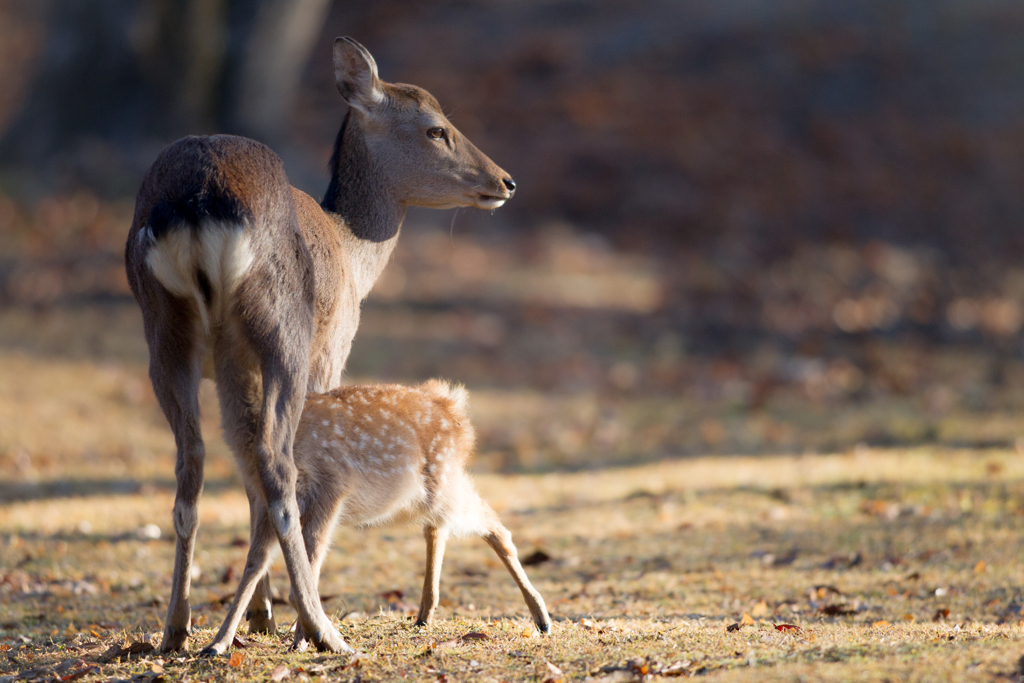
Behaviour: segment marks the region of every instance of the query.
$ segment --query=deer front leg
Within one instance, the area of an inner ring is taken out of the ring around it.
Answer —
[[[214,656],[222,654],[230,647],[242,617],[243,607],[250,602],[254,592],[266,577],[271,560],[274,541],[274,533],[265,509],[258,506],[252,506],[253,514],[251,518],[251,541],[244,571],[234,598],[223,623],[212,643],[201,651],[200,656]]]
[[[543,598],[530,582],[523,569],[517,557],[517,550],[511,539],[511,534],[495,517],[490,524],[490,533],[483,538],[496,553],[508,570],[519,587],[535,623],[540,631],[544,633],[550,633],[552,625]]]
[[[428,526],[423,529],[426,542],[426,565],[421,605],[415,626],[424,626],[430,621],[438,604],[440,576],[448,533],[446,529]]]

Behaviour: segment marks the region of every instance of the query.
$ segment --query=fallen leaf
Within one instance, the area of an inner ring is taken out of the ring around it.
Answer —
[[[761,618],[769,615],[771,611],[764,599],[755,604],[750,613],[752,617]]]
[[[542,550],[538,549],[521,560],[521,566],[535,566],[549,561],[553,558]]]
[[[461,640],[457,638],[438,642],[433,642],[430,646],[430,650],[450,649],[460,644]]]
[[[980,561],[975,565],[973,570],[975,574],[979,574],[985,572],[987,566],[985,561]]]
[[[680,660],[682,661],[677,661],[665,668],[657,672],[657,675],[666,676],[680,676],[685,675],[692,663],[690,660]]]
[[[825,562],[820,565],[821,568],[830,570],[839,569],[845,569],[852,568],[859,565],[862,561],[862,557],[859,552],[855,552],[849,555],[840,555],[831,557]]]
[[[628,664],[629,669],[641,676],[646,676],[649,672],[649,667],[647,661],[644,659],[638,658],[630,661]]]
[[[565,680],[563,671],[557,666],[549,662],[546,662],[546,667],[549,674],[544,680],[543,683],[560,683]]]
[[[831,604],[822,606],[819,611],[823,614],[829,616],[843,616],[852,615],[856,613],[855,609],[850,608],[843,604]]]
[[[243,662],[244,658],[244,654],[239,651],[234,651],[229,660],[228,665],[235,668],[240,667]]]
[[[729,632],[735,632],[741,630],[742,624],[738,622],[728,625],[726,629],[728,633]]]
[[[792,624],[785,623],[774,625],[775,630],[785,632],[793,631],[798,632],[802,630],[801,628]]]
[[[885,620],[879,620],[872,623],[871,626],[873,628],[883,628],[891,626],[890,622]]]
[[[911,613],[907,613],[902,616],[903,620],[907,622],[914,622],[916,619],[915,615]]]
[[[81,660],[71,659],[66,659],[56,666],[54,670],[57,674],[64,675],[70,670],[77,664],[81,663]]]
[[[125,643],[113,645],[95,660],[100,663],[107,663],[116,660],[130,660],[132,656],[136,656],[147,653],[152,652],[155,648],[152,643],[137,641],[130,644]]]
[[[66,676],[61,679],[63,683],[67,683],[78,680],[78,679],[90,674],[100,674],[100,668],[95,666],[88,666]]]
[[[756,623],[749,613],[743,613],[740,622],[741,625],[753,625]]]
[[[822,600],[827,598],[831,594],[841,596],[842,592],[834,586],[830,585],[815,585],[811,591],[811,598]]]
[[[250,646],[250,642],[238,635],[234,635],[232,643],[234,647],[241,648],[247,648]]]
[[[461,641],[476,640],[489,640],[492,638],[485,633],[481,632],[470,632],[461,636]]]
[[[950,609],[941,608],[937,609],[933,617],[933,621],[936,622],[945,620],[950,614]]]
[[[283,664],[278,664],[273,670],[270,675],[270,680],[276,683],[285,679],[291,676],[292,672],[289,667]]]
[[[602,675],[595,677],[590,677],[586,679],[587,683],[631,683],[638,680],[636,673],[628,669],[622,668],[614,668]],[[549,681],[555,680],[553,679],[546,679]]]
[[[403,600],[403,591],[395,589],[381,593],[381,595],[387,602],[387,610],[404,613],[411,613],[418,610],[417,606]]]

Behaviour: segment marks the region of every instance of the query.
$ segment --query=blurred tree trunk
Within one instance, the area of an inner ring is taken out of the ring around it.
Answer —
[[[302,73],[330,5],[330,0],[263,0],[258,3],[252,25],[240,55],[236,96],[226,123],[246,133],[269,141],[278,140],[284,136],[289,108],[294,99]]]
[[[100,188],[133,185],[138,171],[129,167],[150,161],[154,143],[166,143],[184,134],[227,132],[247,134],[278,145],[286,141],[288,115],[308,59],[330,5],[330,0],[0,0],[38,17],[37,58],[18,67],[31,75],[31,85],[5,113],[10,128],[0,131],[0,166],[37,169],[39,179],[22,172],[25,184],[56,182],[85,183]],[[10,51],[0,45],[0,55]]]
[[[199,130],[206,130],[216,127],[222,102],[219,93],[222,86],[228,28],[227,23],[227,8],[225,0],[186,0],[181,37],[181,54],[184,64],[177,102],[178,115]]]

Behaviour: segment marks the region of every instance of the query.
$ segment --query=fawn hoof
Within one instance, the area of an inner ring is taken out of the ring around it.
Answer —
[[[417,618],[417,619],[414,624],[415,627],[422,627],[427,625],[428,624],[427,620],[425,620],[421,618]]]
[[[541,633],[546,634],[550,634],[552,630],[552,624],[549,618],[544,620],[535,622],[538,629]]]
[[[190,629],[186,628],[183,629],[169,628],[165,630],[161,644],[160,651],[166,653],[184,651],[190,634]]]
[[[276,633],[276,623],[272,614],[268,612],[261,613],[257,612],[250,612],[247,616],[249,627],[249,633],[255,633],[272,634]]]

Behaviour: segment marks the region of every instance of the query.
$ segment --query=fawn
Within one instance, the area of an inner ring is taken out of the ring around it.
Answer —
[[[519,561],[510,534],[491,507],[481,499],[464,467],[474,447],[475,435],[466,412],[467,390],[436,379],[417,386],[383,385],[342,387],[323,394],[309,393],[297,430],[294,449],[302,533],[315,581],[317,580],[336,524],[354,527],[396,523],[422,523],[427,546],[425,578],[417,625],[429,623],[437,605],[443,554],[448,536],[481,535],[500,558],[520,588],[537,628],[550,633],[551,622],[543,599],[529,581]],[[258,504],[253,508],[251,544],[241,582],[223,625],[205,654],[222,654],[233,640],[243,609],[269,565],[275,536],[265,505]],[[297,627],[295,647],[303,649],[306,645],[301,625]]]

